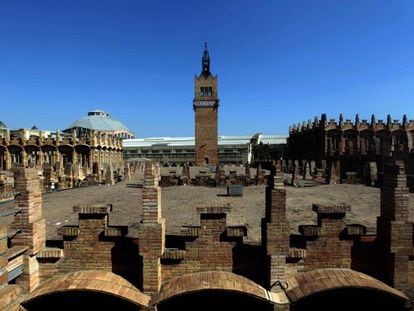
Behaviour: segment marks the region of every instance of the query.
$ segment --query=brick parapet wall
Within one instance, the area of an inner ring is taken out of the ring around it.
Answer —
[[[300,232],[303,234],[306,241],[306,255],[304,259],[304,271],[308,271],[320,268],[343,268],[350,269],[352,262],[352,247],[354,244],[354,239],[358,234],[348,235],[348,230],[346,222],[346,212],[351,210],[350,206],[345,204],[333,205],[324,205],[314,204],[312,208],[317,214],[317,225],[300,226]],[[362,234],[364,230],[360,230]]]
[[[24,255],[23,260],[23,272],[16,280],[16,284],[20,286],[24,292],[31,292],[38,287],[40,283],[39,264],[36,257],[28,255]]]
[[[109,226],[109,214],[112,210],[112,205],[94,205],[90,206],[74,206],[73,211],[79,213],[78,226],[65,226],[59,229],[59,233],[63,236],[63,250],[59,249],[55,249],[44,251],[38,254],[38,259],[40,267],[41,280],[43,281],[57,274],[61,274],[85,270],[96,270],[113,272],[120,275],[138,287],[142,287],[142,275],[138,244],[133,238],[125,237],[128,233],[127,227],[121,226]]]
[[[179,260],[163,260],[162,271],[162,281],[165,282],[172,278],[191,273],[207,271],[224,271],[233,272],[235,265],[234,251],[236,246],[242,244],[242,237],[231,237],[227,236],[229,228],[227,226],[227,207],[207,207],[198,209],[200,216],[200,227],[197,228],[196,236],[182,237],[186,239],[183,252],[181,252]]]

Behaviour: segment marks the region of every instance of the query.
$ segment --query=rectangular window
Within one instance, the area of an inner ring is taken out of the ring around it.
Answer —
[[[200,87],[200,96],[211,96],[213,95],[213,91],[212,87]]]

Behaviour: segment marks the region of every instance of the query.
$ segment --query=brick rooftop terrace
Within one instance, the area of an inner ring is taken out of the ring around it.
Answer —
[[[166,224],[167,234],[178,234],[184,225],[198,225],[199,218],[196,207],[217,206],[229,206],[228,216],[229,226],[246,225],[248,230],[247,240],[256,242],[260,240],[260,222],[264,214],[264,199],[265,186],[258,186],[244,187],[244,197],[225,197],[226,188],[212,188],[189,186],[180,187],[170,187],[162,189],[162,215],[168,220]],[[140,221],[142,213],[142,189],[136,187],[136,183],[142,183],[142,176],[134,176],[129,187],[124,181],[113,186],[100,186],[74,189],[50,194],[43,195],[43,213],[46,220],[48,239],[60,239],[57,229],[65,225],[77,225],[77,214],[73,212],[73,206],[80,205],[113,204],[110,220],[110,224],[117,225],[129,225]],[[318,204],[323,205],[347,203],[353,208],[347,212],[348,223],[356,223],[364,225],[370,228],[376,228],[376,218],[380,211],[380,189],[358,185],[342,185],[325,185],[307,188],[299,188],[287,187],[287,216],[290,223],[291,233],[298,232],[298,224],[315,224],[317,215],[312,211],[312,204]],[[410,194],[409,207],[410,219],[414,221],[414,194]],[[13,209],[13,201],[0,205],[0,213]],[[0,217],[0,222],[11,222],[12,216]]]

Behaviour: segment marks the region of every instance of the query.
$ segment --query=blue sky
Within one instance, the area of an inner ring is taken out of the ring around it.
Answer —
[[[354,118],[357,112],[362,119],[369,119],[372,112],[384,120],[389,112],[394,119],[401,119],[404,113],[414,120],[414,1],[408,0],[300,0],[205,1],[185,0],[111,0],[0,0],[0,118],[11,128],[29,127],[34,124],[43,129],[62,129],[92,109],[101,108],[122,121],[140,137],[157,136],[191,136],[194,131],[194,114],[192,107],[194,75],[201,71],[201,60],[204,38],[208,40],[213,74],[219,75],[219,134],[226,135],[262,133],[287,133],[289,125],[326,113],[336,119],[341,112],[347,118]]]

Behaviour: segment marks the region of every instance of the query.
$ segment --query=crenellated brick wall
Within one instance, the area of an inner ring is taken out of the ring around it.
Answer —
[[[354,243],[354,239],[360,235],[365,233],[365,228],[361,226],[347,226],[346,221],[346,212],[351,210],[350,206],[345,204],[339,205],[326,205],[314,204],[312,209],[317,213],[317,225],[305,225],[298,227],[306,242],[306,255],[304,259],[304,270],[308,271],[321,268],[351,268],[352,258],[352,254],[351,250]]]
[[[57,274],[67,273],[75,271],[88,270],[97,270],[114,272],[122,276],[140,288],[142,283],[141,266],[139,256],[138,243],[133,239],[127,238],[128,228],[121,226],[109,226],[109,214],[112,210],[112,205],[92,205],[90,206],[76,206],[72,209],[79,214],[79,222],[77,226],[65,226],[59,229],[59,233],[63,236],[63,249],[60,254],[60,249],[48,249],[38,254],[38,259],[40,263],[40,268],[42,280],[46,279]]]
[[[234,255],[236,246],[241,246],[243,237],[246,233],[246,228],[241,226],[231,227],[227,226],[227,207],[203,207],[197,209],[200,219],[200,226],[188,226],[182,228],[182,249],[169,248],[165,251],[162,261],[162,278],[163,282],[175,277],[190,273],[215,270],[232,272],[236,268],[235,263],[236,259]]]

